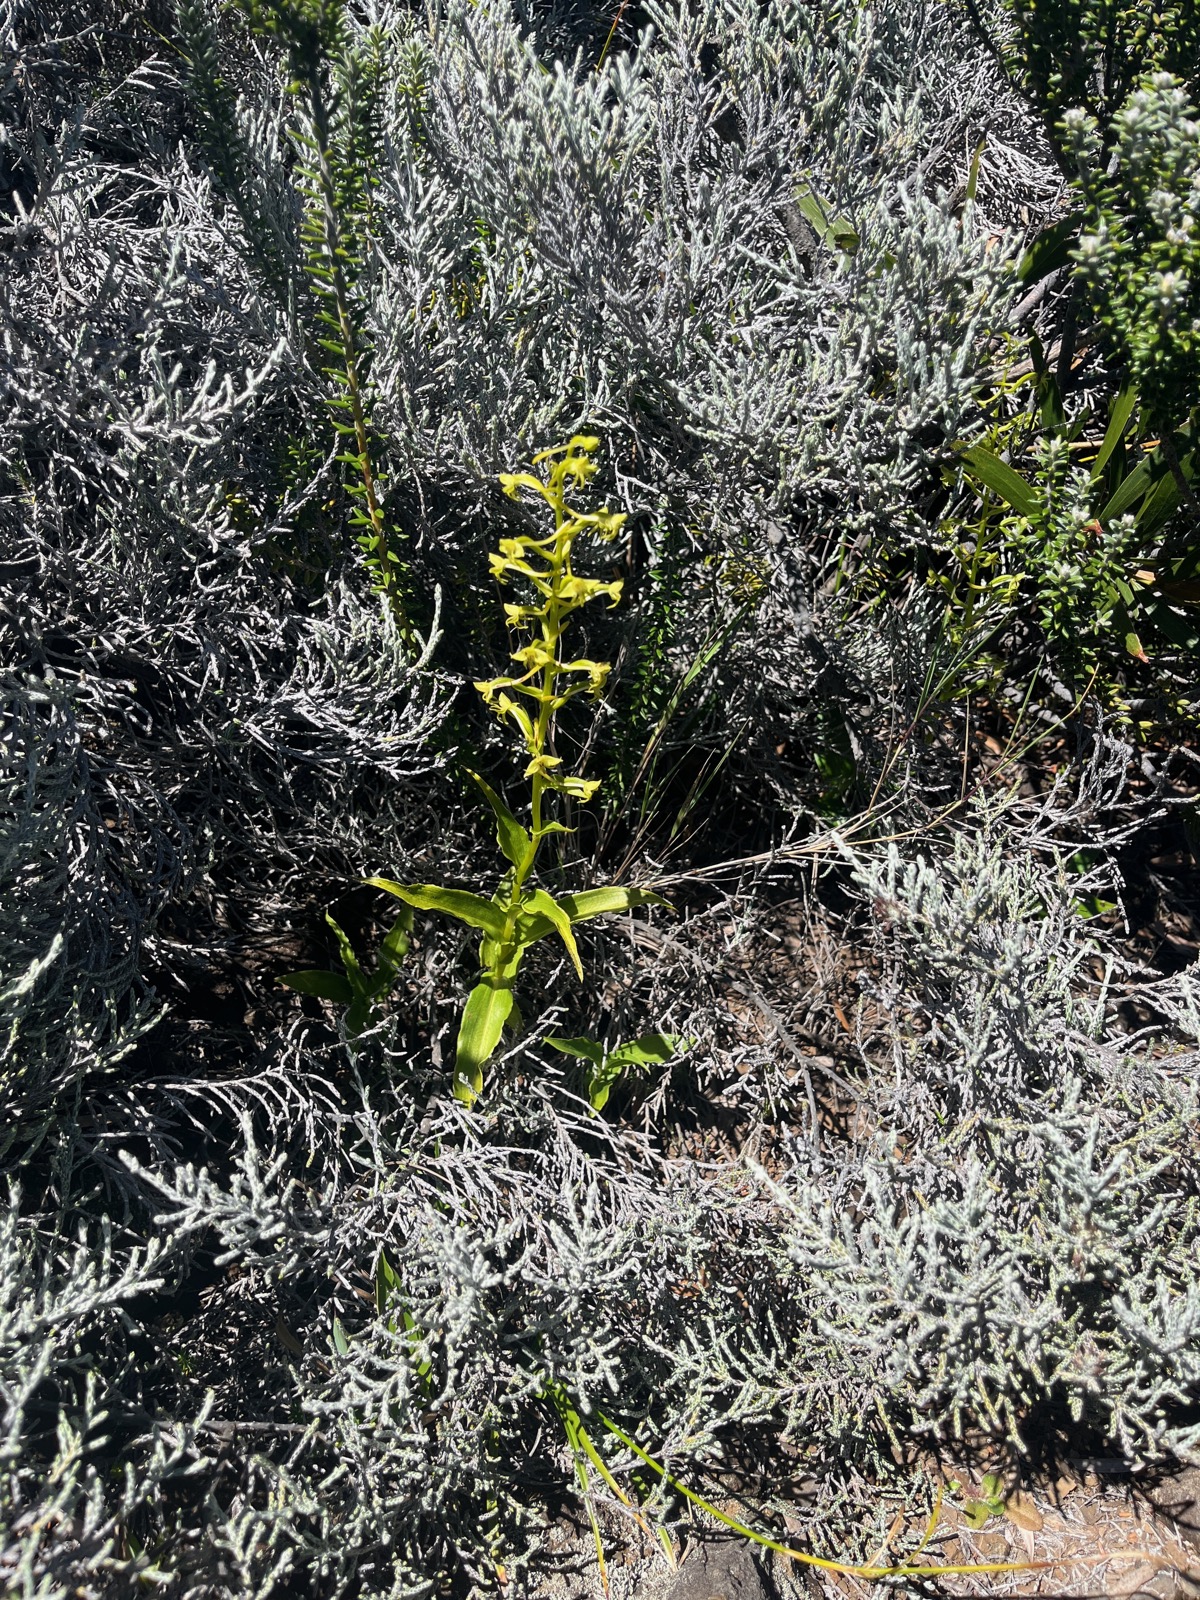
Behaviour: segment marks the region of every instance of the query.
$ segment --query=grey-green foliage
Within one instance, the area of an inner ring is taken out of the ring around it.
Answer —
[[[217,1389],[205,1443],[216,1496],[187,1534],[155,1522],[145,1559],[202,1575],[215,1593],[417,1595],[436,1573],[465,1572],[485,1584],[502,1560],[521,1592],[536,1592],[546,1530],[528,1481],[553,1458],[545,1381],[560,1380],[588,1415],[595,1406],[644,1422],[644,1440],[697,1480],[748,1425],[790,1435],[819,1485],[818,1509],[847,1528],[837,1487],[874,1474],[887,1473],[888,1429],[1023,1431],[1043,1407],[1072,1402],[1132,1455],[1197,1449],[1186,1406],[1200,1380],[1195,1271],[1198,1183],[1195,1154],[1197,994],[1193,975],[1135,990],[1161,1020],[1139,1038],[1122,1035],[1113,984],[1078,904],[1091,885],[1039,856],[1039,829],[1069,833],[1111,796],[1112,750],[1073,812],[1057,803],[1013,830],[988,818],[949,855],[860,861],[863,904],[876,931],[878,1031],[864,1032],[854,1135],[786,1133],[774,1179],[743,1163],[697,1169],[569,1107],[551,1061],[495,1091],[482,1115],[350,1078],[346,1094],[330,1099],[347,1059],[298,1032],[276,1066],[278,1107],[268,1141],[245,1116],[233,1171],[132,1164],[172,1239],[211,1238],[218,1269],[234,1268],[212,1346],[182,1344],[200,1371],[172,1400],[158,1379],[158,1407]],[[247,1418],[231,1368],[254,1315],[287,1323],[292,1347]],[[240,1092],[261,1119],[271,1083],[247,1078]],[[375,1304],[368,1289],[383,1250],[393,1288]],[[411,1074],[412,1062],[386,1048],[386,1031],[375,1040],[393,1074]],[[238,1448],[237,1416],[255,1422],[254,1449]]]
[[[31,674],[24,682],[12,675],[4,685],[4,733],[0,756],[0,889],[5,907],[2,983],[4,1034],[0,1072],[5,1106],[4,1146],[38,1140],[56,1120],[62,1096],[69,1096],[81,1074],[112,1072],[160,1012],[139,970],[139,944],[147,926],[179,884],[187,833],[167,803],[161,802],[146,825],[147,796],[120,785],[105,793],[92,780],[91,762],[73,705],[63,685]]]
[[[861,868],[884,968],[871,1000],[887,1015],[894,1077],[880,1076],[870,1105],[874,1127],[852,1213],[818,1203],[811,1189],[796,1188],[793,1254],[835,1345],[860,1365],[863,1411],[883,1393],[907,1425],[956,1435],[981,1421],[1020,1439],[1031,1415],[1052,1399],[1107,1431],[1131,1457],[1166,1447],[1185,1453],[1200,1447],[1200,1431],[1177,1411],[1200,1382],[1200,1197],[1194,1131],[1200,1087],[1196,974],[1181,975],[1168,1002],[1144,994],[1158,1020],[1130,1036],[1115,1013],[1128,979],[1086,931],[1079,876],[999,853],[996,835],[986,827],[944,859],[888,859]]]
[[[766,512],[805,513],[810,547],[827,554],[863,531],[925,540],[911,495],[928,482],[939,443],[970,421],[977,342],[1003,318],[1005,247],[974,208],[959,216],[948,192],[961,177],[953,153],[985,121],[1005,132],[1013,111],[986,61],[948,7],[858,8],[824,18],[788,0],[763,7],[726,0],[697,7],[649,7],[650,29],[633,53],[612,52],[599,72],[586,60],[547,63],[505,8],[450,5],[422,17],[400,7],[373,12],[371,44],[382,65],[372,108],[382,159],[367,217],[356,217],[355,301],[372,359],[370,410],[381,440],[391,515],[420,553],[416,571],[427,587],[454,555],[456,589],[482,553],[498,472],[584,420],[611,435],[616,484],[626,509],[642,517],[652,566],[670,528],[687,530],[676,551],[762,551]],[[278,189],[287,158],[284,85],[255,60],[233,119],[234,47],[196,2],[185,8],[186,47],[210,83],[223,67],[220,102],[227,112],[197,143],[221,190],[241,182],[242,208],[224,200],[224,218],[265,296],[279,299],[258,239],[269,213],[273,238],[283,238],[301,200]],[[808,189],[849,220],[859,244],[852,254],[821,244],[795,202]],[[998,145],[996,181],[1012,166]],[[347,16],[350,49],[362,29]]]
[[[887,1420],[1013,1426],[1095,1366],[1096,1414],[1133,1448],[1192,1445],[1168,1392],[1197,1395],[1188,1278],[1196,1179],[1185,1131],[1193,1058],[1140,1059],[1194,1030],[1188,978],[1152,991],[1154,1032],[1127,1042],[1094,993],[1088,932],[1046,849],[1069,826],[1095,837],[1109,793],[1092,783],[1093,812],[996,829],[943,865],[867,867],[891,1033],[865,1041],[854,1090],[894,1143],[814,1130],[791,1101],[775,1190],[738,1162],[705,1167],[655,1151],[677,1091],[664,1079],[643,1134],[591,1117],[554,1064],[517,1045],[474,1118],[446,1103],[442,1035],[465,971],[453,946],[423,939],[392,1010],[349,1051],[325,1021],[272,1014],[263,941],[324,906],[331,884],[374,869],[405,876],[433,845],[447,875],[478,848],[439,775],[451,744],[485,736],[449,715],[453,672],[484,670],[495,600],[477,585],[502,501],[495,476],[586,419],[612,440],[610,499],[639,516],[631,564],[658,573],[657,641],[675,669],[750,590],[756,645],[723,660],[708,699],[771,744],[839,716],[871,779],[888,763],[912,812],[958,790],[960,766],[910,736],[944,649],[920,606],[856,627],[813,600],[836,558],[852,569],[864,537],[936,543],[922,500],[946,441],[970,422],[974,350],[1004,310],[1003,232],[1022,184],[984,161],[980,210],[945,196],[985,109],[1016,140],[1014,108],[948,7],[661,6],[633,52],[559,67],[543,41],[577,25],[577,6],[524,34],[504,6],[378,7],[388,57],[378,180],[353,291],[374,351],[372,413],[430,623],[439,580],[455,622],[431,659],[413,663],[360,568],[347,529],[302,261],[292,102],[277,60],[233,19],[192,0],[174,18],[10,0],[0,6],[6,210],[0,238],[0,635],[5,671],[0,820],[4,1164],[26,1178],[6,1224],[0,1345],[6,1579],[22,1595],[121,1594],[150,1566],[169,1595],[402,1596],[512,1572],[513,1593],[536,1592],[549,1553],[544,1498],[570,1479],[540,1390],[559,1380],[582,1410],[609,1404],[654,1447],[699,1475],[754,1426],[801,1442],[832,1527],[852,1530],[888,1460]],[[665,943],[626,1035],[659,1026],[703,1040],[685,1070],[744,1113],[716,1024],[726,976],[702,951],[676,968]],[[247,1022],[202,1006],[218,954],[245,962],[263,1005]],[[1046,1358],[987,1332],[1069,1290],[1080,1303],[1045,1334]],[[802,184],[837,210],[859,247],[826,249],[793,203]],[[777,1082],[779,1049],[740,1042],[738,1062]],[[379,1307],[370,1290],[382,1250],[403,1292]],[[629,953],[613,934],[607,966],[623,979]],[[982,1242],[969,1258],[942,1213]]]
[[[998,283],[977,228],[954,219],[921,172],[919,152],[950,132],[930,64],[955,34],[939,7],[901,18],[870,7],[824,21],[800,5],[651,8],[652,32],[632,55],[614,55],[598,73],[585,64],[546,67],[502,10],[450,5],[412,45],[420,62],[420,138],[393,122],[390,167],[379,198],[376,319],[380,411],[404,475],[475,481],[474,496],[511,457],[587,417],[611,432],[621,465],[635,440],[639,457],[624,488],[631,510],[670,511],[712,549],[752,540],[763,509],[826,493],[849,500],[852,515],[906,515],[907,492],[928,458],[926,428],[954,433],[970,407],[970,344],[997,313]],[[819,247],[795,212],[795,192],[810,183],[852,220],[862,243],[852,256]],[[964,121],[988,89],[983,71],[965,88]]]
[[[6,1594],[33,1600],[112,1585],[110,1593],[133,1581],[136,1570],[152,1577],[152,1562],[135,1560],[130,1538],[134,1521],[150,1505],[161,1518],[164,1489],[185,1479],[201,1461],[195,1429],[204,1416],[178,1421],[152,1416],[138,1405],[137,1327],[129,1307],[164,1283],[174,1251],[172,1240],[161,1238],[139,1247],[120,1237],[107,1222],[70,1238],[37,1230],[23,1214],[19,1194],[11,1191],[0,1217],[0,1566]]]

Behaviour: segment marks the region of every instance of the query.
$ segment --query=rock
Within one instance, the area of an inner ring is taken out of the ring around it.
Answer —
[[[1200,1549],[1200,1467],[1184,1467],[1155,1483],[1147,1486],[1143,1492],[1161,1518],[1170,1524],[1174,1533],[1183,1540]]]
[[[684,1560],[674,1580],[661,1600],[769,1600],[769,1594],[753,1555],[745,1543],[732,1541],[695,1544]]]
[[[1012,1559],[1008,1537],[1003,1531],[990,1531],[976,1534],[972,1542],[974,1553],[972,1559],[984,1562],[1003,1562]]]
[[[1195,1596],[1200,1593],[1200,1585],[1183,1573],[1175,1570],[1159,1570],[1139,1584],[1128,1600],[1195,1600]]]
[[[1105,1586],[1107,1595],[1114,1597],[1126,1597],[1130,1600],[1171,1600],[1175,1592],[1174,1575],[1169,1571],[1160,1571],[1153,1563],[1143,1562],[1136,1565],[1117,1564],[1116,1572],[1111,1573]]]

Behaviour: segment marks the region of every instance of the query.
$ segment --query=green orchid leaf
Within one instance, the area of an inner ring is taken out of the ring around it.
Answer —
[[[475,1102],[483,1088],[483,1067],[495,1052],[513,1005],[513,995],[510,987],[486,980],[476,985],[469,994],[461,1019],[457,1045],[454,1096],[469,1106]]]
[[[350,1340],[339,1318],[335,1316],[332,1325],[332,1346],[337,1355],[345,1357],[350,1351]]]
[[[365,885],[378,888],[404,901],[417,909],[441,912],[482,930],[494,939],[501,939],[504,933],[505,918],[495,903],[470,892],[431,885],[401,885],[381,876],[363,880]]]
[[[1109,913],[1119,908],[1116,902],[1109,901],[1096,895],[1091,895],[1074,902],[1073,908],[1074,912],[1086,921]]]
[[[813,229],[821,243],[830,250],[836,250],[848,255],[853,255],[858,251],[861,241],[859,233],[846,218],[833,213],[833,208],[819,197],[809,185],[803,185],[796,190],[794,198],[796,206]]]
[[[970,471],[986,488],[991,490],[1020,515],[1029,518],[1036,514],[1038,507],[1037,495],[1025,478],[991,451],[980,445],[964,449],[959,455]]]
[[[583,891],[579,894],[559,896],[558,903],[566,912],[573,924],[601,915],[619,913],[644,905],[666,906],[668,901],[648,890],[612,886]]]
[[[545,891],[541,889],[535,889],[528,895],[525,903],[531,907],[535,916],[543,917],[560,936],[567,949],[579,978],[583,979],[583,971],[579,953],[571,926],[572,919],[564,907]]]
[[[597,1067],[601,1067],[605,1059],[604,1047],[597,1042],[581,1036],[568,1038],[547,1037],[544,1042],[553,1048],[565,1054],[589,1061]]]
[[[620,1075],[618,1071],[605,1068],[592,1075],[588,1087],[588,1095],[589,1103],[593,1111],[599,1112],[605,1107],[611,1092]]]
[[[355,994],[362,994],[366,988],[366,980],[349,938],[330,913],[326,912],[325,921],[334,934],[340,960]]]
[[[298,993],[332,1001],[344,1005],[349,1005],[354,997],[351,985],[347,977],[342,974],[324,970],[306,970],[281,975],[278,981]]]
[[[402,1285],[399,1275],[388,1259],[386,1252],[381,1249],[377,1262],[375,1278],[375,1292],[377,1312],[382,1315],[388,1308],[390,1304],[402,1294]]]
[[[385,977],[389,983],[395,976],[401,963],[409,952],[413,917],[411,908],[404,906],[380,946],[378,961],[380,977]]]
[[[414,1359],[414,1365],[417,1376],[422,1382],[422,1388],[427,1397],[431,1391],[431,1386],[428,1381],[432,1368],[432,1363],[428,1358],[421,1360],[416,1359],[420,1345],[421,1331],[408,1309],[402,1309],[401,1314],[402,1325],[406,1335],[410,1354]]]
[[[373,1022],[375,1015],[371,1003],[371,997],[368,992],[355,997],[346,1012],[344,1020],[347,1033],[351,1038],[356,1038]]]
[[[1122,437],[1140,397],[1133,386],[1128,385],[1119,392],[1113,402],[1106,432],[1096,459],[1091,468],[1091,476],[1094,481],[1099,478]]]
[[[468,774],[482,791],[492,810],[496,820],[498,845],[509,862],[518,868],[527,858],[532,848],[530,835],[514,816],[498,793],[478,774],[468,769]]]
[[[517,937],[521,948],[525,949],[535,944],[555,931],[552,924],[543,916],[525,916],[518,918]]]
[[[623,1067],[628,1065],[645,1066],[665,1064],[681,1049],[695,1042],[682,1036],[656,1033],[648,1033],[611,1051],[608,1057],[609,1063]]]

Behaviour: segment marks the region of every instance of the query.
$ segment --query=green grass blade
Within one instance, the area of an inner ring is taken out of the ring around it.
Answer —
[[[1122,437],[1138,401],[1137,390],[1130,385],[1122,389],[1113,403],[1107,428],[1100,450],[1091,470],[1092,480],[1099,478]]]

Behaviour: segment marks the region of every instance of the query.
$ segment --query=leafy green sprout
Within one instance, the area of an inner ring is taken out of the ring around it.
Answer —
[[[527,492],[542,501],[554,520],[551,532],[503,538],[490,558],[491,573],[501,585],[517,582],[533,594],[504,606],[507,622],[523,641],[511,654],[518,671],[475,684],[489,709],[518,732],[527,761],[523,775],[530,781],[529,826],[519,821],[502,797],[478,774],[470,773],[494,815],[498,847],[509,865],[492,897],[439,885],[404,885],[379,876],[365,881],[416,908],[448,915],[480,931],[480,975],[464,1006],[457,1041],[454,1094],[471,1106],[483,1089],[483,1069],[498,1049],[504,1030],[519,1031],[522,1023],[513,988],[526,951],[551,933],[559,936],[580,979],[584,973],[574,931],[577,924],[599,916],[664,902],[650,891],[611,885],[556,897],[534,882],[540,847],[549,835],[571,831],[548,812],[551,796],[588,803],[600,782],[564,772],[562,758],[550,752],[555,715],[578,695],[601,696],[610,664],[568,656],[562,642],[572,614],[596,598],[619,604],[623,583],[579,576],[572,563],[576,541],[585,533],[610,542],[624,524],[624,515],[604,508],[585,512],[568,503],[568,493],[585,487],[595,475],[598,438],[577,434],[566,444],[539,453],[532,464],[545,472],[500,475],[505,494],[519,502]]]
[[[348,936],[328,911],[325,918],[334,935],[343,972],[309,969],[281,975],[280,981],[295,992],[327,1000],[346,1007],[345,1022],[347,1034],[355,1039],[378,1021],[378,1002],[388,996],[394,986],[402,963],[409,950],[413,918],[411,909],[404,907],[380,945],[373,974],[366,972],[356,955]]]
[[[649,1032],[634,1040],[610,1049],[603,1044],[584,1037],[547,1037],[545,1043],[562,1053],[578,1058],[588,1063],[587,1094],[593,1110],[598,1112],[605,1106],[612,1089],[629,1068],[647,1068],[654,1065],[664,1065],[678,1052],[689,1047],[694,1042],[680,1036]]]
[[[983,1477],[979,1498],[965,1497],[963,1503],[963,1514],[968,1526],[975,1530],[981,1529],[992,1517],[1003,1516],[1007,1498],[1002,1477],[996,1473],[989,1473]],[[951,1487],[961,1490],[962,1486],[956,1483]]]

